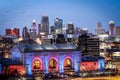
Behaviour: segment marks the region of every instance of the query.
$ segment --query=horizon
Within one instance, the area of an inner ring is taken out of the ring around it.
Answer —
[[[41,22],[41,17],[45,15],[49,17],[49,20],[50,26],[54,25],[54,19],[58,17],[58,18],[63,19],[63,24],[64,22],[66,26],[69,22],[72,22],[74,25],[74,27],[85,28],[87,28],[91,33],[95,33],[95,30],[97,26],[97,23],[100,22],[102,23],[102,26],[107,32],[108,30],[109,21],[113,20],[115,24],[115,26],[120,26],[120,15],[119,17],[120,11],[120,0],[33,0],[24,0],[26,1],[20,0],[11,0],[13,1],[7,0],[2,0],[0,4],[0,11],[1,9],[0,16],[0,26],[1,30],[0,31],[0,35],[5,35],[5,29],[8,28],[20,28],[20,36],[23,28],[23,27],[27,26],[30,30],[32,24],[32,20],[34,19],[36,20],[36,24],[40,24]]]

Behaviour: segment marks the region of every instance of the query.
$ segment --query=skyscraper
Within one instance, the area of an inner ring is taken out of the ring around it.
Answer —
[[[67,34],[74,34],[74,26],[72,22],[69,22],[67,26]]]
[[[29,37],[28,27],[27,29],[26,25],[23,29],[22,34],[23,39],[28,39]]]
[[[55,34],[55,27],[54,26],[50,26],[50,32],[51,34]]]
[[[115,36],[120,36],[120,26],[116,26],[114,30],[115,34]]]
[[[36,32],[36,26],[37,28],[36,23],[36,21],[34,19],[32,22],[32,27],[31,25],[32,29],[32,32]]]
[[[54,22],[55,26],[55,30],[56,34],[62,34],[62,32],[63,20],[58,18],[55,18]]]
[[[32,24],[31,28],[32,28],[30,31],[30,39],[31,39],[35,40],[37,37],[36,29],[37,25],[36,27],[36,21],[34,20],[33,19]]]
[[[97,28],[95,31],[96,35],[104,34],[106,32],[104,31],[106,30],[102,29],[102,25],[100,21],[99,23],[98,21]]]
[[[110,21],[109,24],[109,35],[114,36],[114,28],[115,26],[114,21]]]
[[[41,20],[40,33],[44,33],[46,35],[50,34],[49,33],[49,20],[48,16],[43,16],[42,15]]]

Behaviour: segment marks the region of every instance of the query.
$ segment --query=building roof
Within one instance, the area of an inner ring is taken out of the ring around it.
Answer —
[[[75,44],[45,44],[41,45],[37,44],[18,44],[19,49],[22,51],[26,52],[39,51],[52,51],[63,50],[61,51],[66,50],[76,50],[77,48]]]
[[[105,59],[103,57],[99,56],[83,56],[82,58],[82,62],[88,62],[97,61],[101,59]]]

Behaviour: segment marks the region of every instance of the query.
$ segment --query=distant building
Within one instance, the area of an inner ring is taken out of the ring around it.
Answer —
[[[35,40],[37,37],[36,26],[37,28],[35,20],[33,20],[32,25],[30,31],[30,39],[31,39]]]
[[[49,20],[48,16],[42,16],[41,19],[41,25],[39,27],[39,31],[40,33],[44,33],[46,35],[50,34],[49,33]]]
[[[66,31],[67,29],[64,23],[62,29],[62,34],[66,34],[67,32]]]
[[[15,35],[13,36],[19,37],[20,36],[19,33],[19,28],[9,28],[7,29],[6,30],[6,35]]]
[[[110,36],[114,36],[115,32],[114,33],[114,28],[115,26],[114,21],[110,21],[109,24],[109,34]]]
[[[29,39],[29,35],[28,28],[26,26],[23,28],[22,35],[23,39]]]
[[[56,34],[62,34],[63,21],[62,19],[57,18],[54,20],[55,30]]]
[[[30,39],[35,40],[37,37],[37,33],[36,32],[32,32],[30,28]]]
[[[41,24],[38,24],[38,37],[40,37],[40,34]]]
[[[80,34],[80,30],[82,30],[78,27],[75,28],[75,33],[78,34]]]
[[[116,26],[114,30],[115,30],[114,33],[115,31],[115,36],[120,36],[120,26]]]
[[[50,26],[50,30],[51,34],[55,34],[55,26]]]
[[[32,26],[31,26],[32,28],[32,32],[36,32],[37,24],[36,26],[36,21],[34,19],[32,22]]]
[[[80,34],[88,34],[88,29],[87,28],[83,28],[80,30]]]
[[[102,28],[102,24],[99,22],[97,25],[97,29],[95,31],[96,35],[98,35],[105,34],[105,30],[103,29]]]
[[[72,22],[69,22],[67,26],[67,34],[74,34],[74,26]]]

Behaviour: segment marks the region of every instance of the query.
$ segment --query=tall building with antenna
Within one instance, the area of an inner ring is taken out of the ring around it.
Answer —
[[[110,36],[114,36],[114,30],[115,26],[114,21],[110,21],[109,24],[109,34]]]
[[[34,21],[33,19],[32,24],[30,31],[30,39],[35,40],[37,37],[37,32],[36,31],[37,27],[35,19]]]
[[[32,22],[32,27],[31,25],[32,29],[32,32],[36,32],[36,26],[37,28],[36,23],[36,21],[34,19]]]

